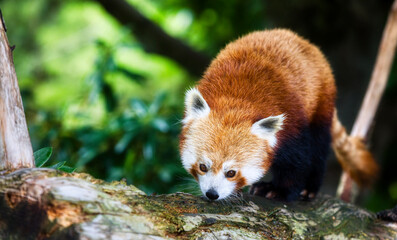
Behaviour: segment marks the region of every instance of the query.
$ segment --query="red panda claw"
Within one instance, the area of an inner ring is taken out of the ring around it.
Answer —
[[[309,199],[314,199],[316,195],[315,193],[309,193],[308,196]]]
[[[273,191],[269,191],[266,195],[265,197],[269,199],[272,199],[276,197],[276,193]]]
[[[308,195],[308,191],[305,189],[301,191],[300,195],[302,198],[306,198]]]

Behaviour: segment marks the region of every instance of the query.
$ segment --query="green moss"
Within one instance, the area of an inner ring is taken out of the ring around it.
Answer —
[[[91,230],[104,231],[108,234],[141,234],[182,239],[192,239],[210,237],[240,239],[314,239],[355,238],[359,239],[378,238],[384,238],[397,235],[397,230],[376,219],[375,215],[353,205],[345,203],[328,196],[319,196],[313,202],[297,202],[286,204],[257,197],[247,196],[240,202],[231,202],[226,204],[221,202],[210,202],[190,194],[180,193],[161,195],[148,196],[138,189],[123,182],[109,182],[100,181],[86,174],[68,174],[50,169],[27,169],[0,176],[0,197],[11,186],[21,187],[27,182],[46,187],[45,193],[40,196],[43,202],[52,206],[62,206],[62,209],[74,209],[75,213],[82,216],[64,216],[61,211],[52,214],[62,214],[56,217],[57,221],[49,221],[42,231],[48,231],[57,227],[62,221],[71,222],[76,221],[65,234],[69,231],[79,232],[84,231],[81,236],[88,236]],[[17,211],[11,215],[17,216],[30,213],[16,208],[11,208],[7,211]],[[0,217],[0,222],[8,220]]]

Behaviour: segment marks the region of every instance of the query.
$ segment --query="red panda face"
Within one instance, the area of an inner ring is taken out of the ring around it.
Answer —
[[[197,89],[192,89],[187,92],[185,101],[186,107],[185,117],[183,121],[183,140],[181,140],[181,153],[182,163],[185,169],[193,175],[199,183],[202,193],[210,199],[215,200],[225,199],[230,197],[237,193],[242,187],[253,184],[262,178],[269,168],[271,163],[270,155],[273,147],[277,144],[276,133],[281,127],[284,118],[282,115],[274,117],[269,117],[253,123],[240,117],[238,112],[232,110],[221,113],[215,110],[211,110],[206,102]]]

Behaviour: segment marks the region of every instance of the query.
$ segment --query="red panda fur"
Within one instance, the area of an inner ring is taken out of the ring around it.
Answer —
[[[280,138],[296,134],[303,122],[313,122],[332,121],[336,90],[332,73],[327,62],[319,50],[311,44],[290,31],[282,30],[272,30],[274,31],[254,32],[227,45],[210,65],[197,87],[212,110],[217,111],[221,116],[226,109],[222,106],[230,106],[229,108],[245,109],[245,115],[240,117],[254,122],[264,116],[278,115],[284,113],[288,115],[283,127]],[[230,122],[240,121],[234,115],[230,115]]]
[[[367,149],[364,143],[363,139],[356,137],[352,137],[347,134],[345,129],[340,122],[335,111],[333,119],[332,130],[332,147],[338,160],[340,163],[344,171],[348,173],[351,178],[361,187],[367,187],[371,185],[375,180],[379,170],[379,168],[372,155]]]
[[[317,47],[289,30],[278,29],[274,30],[253,32],[227,45],[211,63],[197,86],[199,91],[211,110],[207,120],[209,125],[202,124],[200,128],[192,130],[191,123],[186,123],[182,130],[180,141],[181,152],[185,147],[185,142],[187,135],[203,139],[208,139],[217,144],[208,145],[198,142],[198,146],[213,154],[211,158],[220,159],[230,152],[239,151],[242,156],[239,163],[246,164],[244,156],[248,159],[250,154],[254,154],[252,150],[261,140],[252,137],[248,131],[255,122],[266,117],[284,114],[286,117],[283,123],[281,131],[277,132],[277,144],[274,149],[266,146],[263,164],[263,168],[266,172],[272,167],[274,155],[283,144],[301,133],[303,126],[326,126],[327,131],[332,135],[334,143],[343,135],[334,109],[335,105],[336,89],[332,72],[328,62]],[[348,159],[349,148],[339,152],[338,156],[344,169],[352,173],[355,180],[364,185],[370,182],[376,172],[376,164],[366,149],[360,145],[361,152],[366,156],[366,161]],[[334,144],[335,149],[340,149],[347,142],[352,146],[359,144],[344,136],[343,144]],[[190,172],[196,179],[200,173],[198,163],[192,165]],[[240,176],[236,176],[237,188],[243,187],[247,182]],[[213,166],[214,172],[219,171],[220,166]]]

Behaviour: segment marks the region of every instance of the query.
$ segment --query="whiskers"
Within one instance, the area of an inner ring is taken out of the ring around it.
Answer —
[[[175,115],[175,118],[173,120],[172,126],[176,126],[179,125],[179,126],[183,125],[183,118],[177,117]]]
[[[181,177],[180,179],[180,183],[176,185],[175,189],[179,192],[183,192],[192,194],[193,195],[198,196],[202,195],[202,193],[196,180],[192,178],[186,177]]]
[[[200,188],[199,185],[195,179],[187,177],[180,177],[180,183],[175,186],[176,191],[181,192],[189,193],[196,196],[203,196],[204,199],[207,199],[202,193]],[[249,205],[248,201],[243,198],[243,194],[242,191],[237,191],[239,192],[235,192],[231,193],[228,197],[215,201],[216,202],[221,204],[225,206],[238,206]]]
[[[236,192],[229,195],[229,196],[223,199],[217,201],[223,205],[230,206],[239,206],[246,205],[249,203],[243,197],[243,196],[242,192]]]

